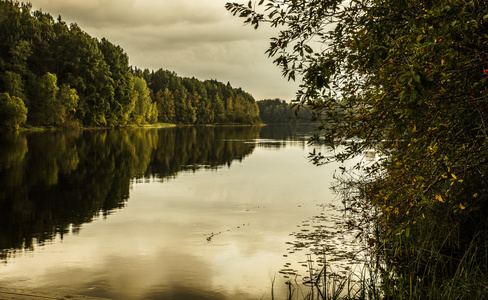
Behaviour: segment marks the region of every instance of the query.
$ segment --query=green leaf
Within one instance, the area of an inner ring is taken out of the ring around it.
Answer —
[[[424,205],[428,203],[428,199],[426,197],[422,192],[420,195],[420,196],[422,200],[419,202],[419,204]]]

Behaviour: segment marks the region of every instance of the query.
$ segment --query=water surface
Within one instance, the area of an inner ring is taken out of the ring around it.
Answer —
[[[48,290],[119,299],[271,299],[271,290],[278,299],[286,297],[288,286],[285,281],[299,281],[306,269],[308,249],[297,246],[296,238],[326,224],[330,226],[340,222],[340,214],[330,208],[335,199],[329,188],[336,165],[317,167],[308,162],[307,156],[313,149],[306,143],[313,128],[268,127],[189,127],[103,131],[47,132],[0,136],[0,247],[1,251],[0,286]],[[340,228],[330,238],[344,238]]]

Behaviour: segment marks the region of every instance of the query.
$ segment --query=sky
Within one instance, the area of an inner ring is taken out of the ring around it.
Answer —
[[[181,77],[195,77],[201,80],[214,79],[225,83],[230,82],[233,87],[239,87],[253,95],[256,100],[279,98],[285,100],[292,100],[298,88],[298,83],[288,81],[282,77],[280,70],[265,53],[269,43],[269,39],[274,36],[275,30],[262,25],[258,30],[243,24],[243,19],[233,15],[225,9],[225,4],[229,0],[29,0],[34,9],[49,13],[56,19],[60,15],[65,22],[78,24],[85,32],[98,39],[105,38],[114,44],[121,46],[128,55],[132,66],[144,69],[156,70],[161,68],[174,71]]]

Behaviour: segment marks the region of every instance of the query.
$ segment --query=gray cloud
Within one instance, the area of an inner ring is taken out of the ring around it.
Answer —
[[[68,23],[76,23],[92,36],[99,38],[105,37],[113,43],[121,46],[129,55],[131,64],[140,68],[160,69],[160,68],[172,70],[183,76],[194,76],[200,79],[215,79],[226,82],[230,81],[234,87],[240,87],[254,95],[256,99],[275,98],[292,99],[297,88],[297,84],[288,82],[282,77],[280,71],[264,53],[274,32],[273,30],[264,28],[256,31],[248,26],[243,26],[242,19],[233,16],[223,8],[227,0],[55,0],[32,0],[33,7],[48,12],[56,18],[59,14]]]

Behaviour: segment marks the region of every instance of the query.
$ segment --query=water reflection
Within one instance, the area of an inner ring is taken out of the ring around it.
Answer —
[[[278,273],[285,264],[298,272],[312,244],[304,241],[305,230],[331,220],[312,218],[324,212],[318,204],[329,203],[334,196],[329,193],[328,184],[332,179],[332,171],[327,167],[317,168],[308,162],[307,155],[311,148],[307,143],[310,132],[285,126],[267,127],[182,127],[167,129],[145,129],[110,131],[48,132],[0,136],[0,247],[5,264],[0,266],[0,285],[45,290],[66,291],[71,293],[118,299],[271,299],[271,286],[274,279],[274,299],[285,299],[287,292],[286,278]]]
[[[112,210],[123,207],[129,196],[131,180],[135,178],[154,177],[161,179],[175,176],[178,172],[206,167],[214,169],[225,165],[230,166],[233,160],[240,160],[252,153],[255,145],[232,140],[232,137],[255,139],[259,133],[259,127],[225,127],[221,128],[209,127],[183,127],[160,130],[154,129],[145,129],[110,131],[88,131],[50,132],[0,135],[0,180],[2,187],[0,191],[0,259],[5,259],[19,249],[31,249],[35,244],[42,245],[45,241],[53,239],[58,233],[61,237],[68,232],[77,232],[82,224],[90,221],[101,214],[107,216]]]
[[[300,126],[293,125],[289,124],[278,124],[274,125],[264,126],[261,130],[259,139],[254,142],[261,147],[268,148],[272,149],[273,148],[278,149],[288,146],[286,145],[294,146],[298,146],[304,148],[308,143],[310,139],[311,132],[314,132],[315,125],[311,124],[304,124]]]

